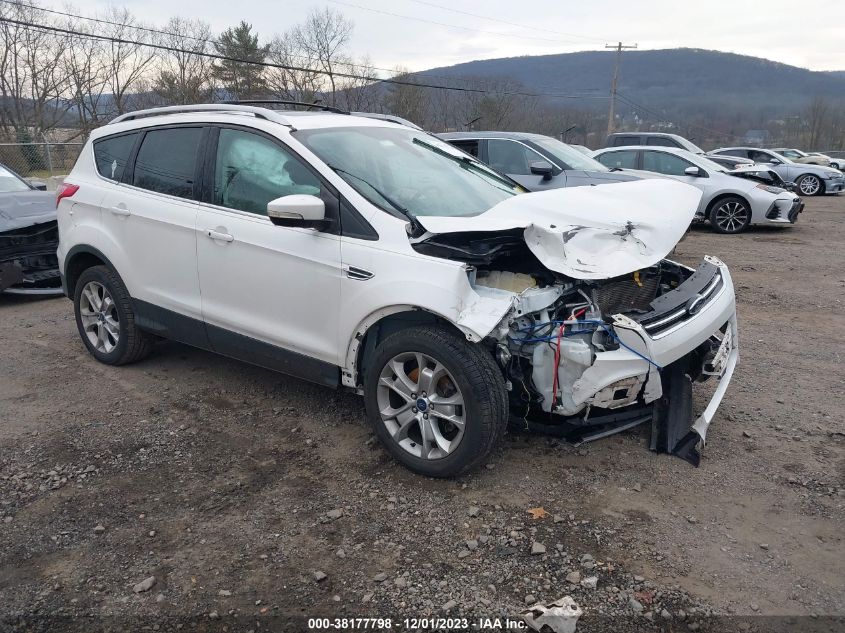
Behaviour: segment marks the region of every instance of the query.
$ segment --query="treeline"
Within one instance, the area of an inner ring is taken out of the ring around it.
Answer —
[[[539,132],[594,147],[602,146],[607,125],[607,97],[594,93],[590,99],[559,99],[541,96],[544,90],[528,89],[513,77],[436,75],[438,71],[411,73],[402,68],[376,69],[367,57],[357,57],[348,50],[354,24],[340,12],[327,8],[312,11],[304,22],[272,35],[260,33],[244,21],[216,35],[205,21],[173,17],[163,26],[146,24],[125,8],[112,7],[89,19],[74,14],[74,10],[55,11],[34,0],[0,0],[0,132],[6,141],[24,142],[81,138],[119,114],[146,107],[241,99],[274,99],[321,103],[349,110],[389,113],[409,119],[429,130],[502,129]],[[669,130],[693,138],[704,147],[741,141],[748,128],[767,129],[770,142],[815,149],[845,146],[845,116],[836,104],[808,97],[809,106],[793,117],[778,121],[754,120],[750,113],[704,117],[701,112],[688,112],[684,121],[672,122],[651,111],[621,101],[617,107],[617,130]]]
[[[243,22],[215,36],[205,21],[173,17],[162,27],[147,25],[125,8],[111,7],[91,21],[53,11],[33,1],[13,2],[2,0],[0,7],[0,82],[0,128],[22,140],[40,140],[57,128],[76,130],[75,136],[82,136],[119,114],[145,107],[240,99],[279,99],[321,103],[349,110],[389,112],[434,129],[459,129],[472,120],[494,129],[515,125],[536,106],[535,99],[521,94],[517,81],[464,78],[414,78],[399,66],[387,73],[395,83],[385,82],[366,57],[356,58],[347,50],[354,24],[342,14],[332,9],[313,10],[304,22],[263,41],[251,25]]]

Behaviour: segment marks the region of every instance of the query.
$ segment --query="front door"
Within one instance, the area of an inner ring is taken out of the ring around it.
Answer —
[[[341,269],[339,235],[310,229],[274,226],[266,215],[267,202],[286,195],[309,194],[326,199],[332,196],[312,170],[279,141],[255,131],[223,127],[212,144],[213,164],[206,172],[212,184],[207,190],[208,200],[201,203],[197,223],[197,251],[203,315],[213,349],[221,353],[322,382],[336,381],[339,361],[338,331]]]

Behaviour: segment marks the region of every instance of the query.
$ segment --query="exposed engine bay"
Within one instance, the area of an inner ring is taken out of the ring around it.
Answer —
[[[512,421],[525,427],[558,434],[571,441],[589,441],[648,422],[652,425],[651,449],[675,454],[698,466],[702,433],[694,429],[691,393],[692,382],[705,380],[724,371],[727,349],[733,347],[728,319],[701,341],[688,341],[689,349],[676,351],[675,358],[655,357],[651,350],[654,340],[673,334],[718,296],[725,286],[720,261],[706,257],[696,270],[664,259],[646,268],[608,279],[575,279],[545,267],[528,247],[522,229],[489,233],[457,233],[436,235],[414,245],[418,252],[467,262],[471,284],[478,294],[515,293],[518,297],[512,312],[488,338],[509,383]]]

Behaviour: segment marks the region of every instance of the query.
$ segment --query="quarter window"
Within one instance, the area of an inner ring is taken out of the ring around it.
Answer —
[[[132,150],[139,134],[133,133],[103,139],[94,143],[93,148],[97,171],[102,176],[111,180],[120,181]]]
[[[519,143],[513,141],[496,139],[489,139],[488,146],[489,165],[501,172],[512,175],[531,175],[530,162],[550,162],[537,152]]]
[[[151,191],[191,199],[194,195],[194,175],[202,132],[202,128],[170,128],[148,131],[144,137],[135,162],[132,185]]]
[[[451,144],[465,152],[479,159],[479,142],[476,140],[468,141],[462,140],[460,141],[449,141]]]
[[[637,145],[641,145],[641,137],[637,136],[617,136],[613,138],[613,145],[616,146]]]
[[[296,158],[276,143],[262,136],[240,130],[220,129],[215,169],[213,204],[266,216],[267,203],[282,196],[298,194],[320,195],[321,188],[319,179]]]
[[[681,176],[685,175],[684,170],[695,165],[675,155],[663,152],[651,151],[645,151],[643,157],[643,169],[663,174]]]
[[[635,169],[637,161],[637,150],[625,150],[619,151],[606,152],[596,157],[598,161],[607,167],[612,169],[614,168]]]

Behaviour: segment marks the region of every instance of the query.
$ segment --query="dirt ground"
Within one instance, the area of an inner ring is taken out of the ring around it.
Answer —
[[[0,297],[0,631],[152,630],[309,631],[308,617],[390,617],[392,630],[487,629],[477,618],[515,616],[529,604],[571,596],[584,612],[577,631],[796,630],[842,631],[845,626],[845,422],[845,196],[810,199],[797,225],[785,230],[755,229],[741,236],[723,236],[697,228],[678,246],[677,257],[690,264],[709,252],[729,263],[737,287],[742,362],[711,429],[700,468],[647,450],[648,429],[640,429],[575,448],[543,435],[509,435],[488,467],[455,481],[418,478],[390,460],[373,439],[358,398],[169,342],[143,363],[116,369],[95,363],[77,337],[70,301]],[[427,616],[468,618],[468,622],[436,623],[410,621]],[[548,514],[535,519],[527,510],[540,507]]]

